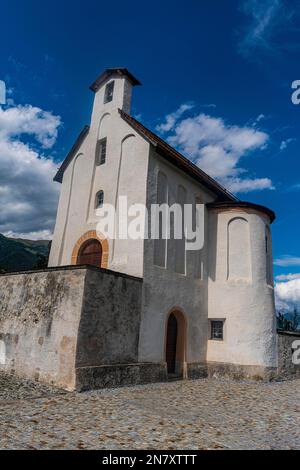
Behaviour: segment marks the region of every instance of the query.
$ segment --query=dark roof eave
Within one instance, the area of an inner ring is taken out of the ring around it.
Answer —
[[[207,206],[208,209],[228,209],[237,208],[246,209],[250,209],[266,214],[270,219],[270,223],[272,223],[276,218],[276,214],[270,209],[265,206],[245,201],[225,201],[221,202],[218,202],[208,203]]]
[[[93,82],[89,88],[94,92],[97,92],[98,90],[102,84],[104,82],[109,78],[115,75],[124,76],[126,76],[133,86],[141,85],[141,82],[134,77],[126,68],[108,68],[98,76],[96,80]]]
[[[74,144],[69,152],[67,156],[61,165],[53,179],[56,182],[62,183],[63,176],[64,172],[73,158],[75,154],[78,150],[89,132],[90,127],[89,125],[85,125],[84,127],[77,138]]]

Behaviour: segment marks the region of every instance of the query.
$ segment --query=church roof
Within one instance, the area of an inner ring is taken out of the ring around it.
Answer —
[[[243,201],[224,201],[222,202],[218,202],[208,203],[207,205],[208,209],[215,209],[220,210],[225,209],[223,210],[240,208],[246,211],[250,210],[266,214],[269,218],[271,223],[275,220],[276,217],[275,212],[265,206],[249,202]]]
[[[62,181],[64,172],[67,167],[85,139],[89,131],[90,127],[89,125],[85,125],[81,132],[80,133],[71,149],[60,167],[57,172],[54,178],[54,181],[61,183]]]
[[[137,85],[141,85],[141,83],[129,72],[127,68],[109,68],[99,75],[97,79],[93,82],[90,88],[92,91],[97,92],[100,87],[104,81],[105,81],[112,76],[126,76],[133,86]]]
[[[129,124],[140,134],[156,147],[156,150],[161,156],[199,182],[219,196],[219,200],[224,201],[237,201],[237,198],[228,191],[221,185],[197,166],[168,144],[162,139],[139,122],[134,118],[119,108],[119,112],[122,118]]]

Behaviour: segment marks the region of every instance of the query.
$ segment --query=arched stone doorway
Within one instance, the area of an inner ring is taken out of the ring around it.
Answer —
[[[77,261],[76,265],[91,265],[99,267],[101,267],[102,255],[102,248],[101,244],[98,240],[94,239],[90,239],[85,242],[81,247],[78,254]]]
[[[88,264],[104,268],[108,268],[108,253],[109,249],[108,240],[98,232],[91,230],[82,235],[75,245],[72,254],[71,264],[74,265],[84,264]]]
[[[175,310],[170,313],[167,319],[166,327],[165,350],[165,358],[167,365],[167,372],[170,377],[184,377],[186,374],[186,321],[182,312]]]

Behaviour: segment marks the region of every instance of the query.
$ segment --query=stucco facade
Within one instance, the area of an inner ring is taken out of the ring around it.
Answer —
[[[83,384],[92,382],[97,386],[104,386],[107,379],[111,384],[126,383],[126,377],[150,377],[154,380],[165,378],[168,370],[173,375],[188,377],[199,377],[208,373],[255,377],[268,377],[275,372],[278,364],[272,269],[272,258],[270,226],[274,218],[273,212],[264,207],[239,201],[216,182],[136,120],[130,114],[132,87],[140,83],[125,69],[108,69],[91,86],[95,94],[90,126],[83,130],[54,179],[61,183],[61,192],[49,262],[50,269],[81,264],[81,250],[91,238],[101,246],[101,268],[141,279],[139,299],[132,299],[116,316],[115,283],[109,283],[105,288],[106,298],[100,285],[103,279],[93,273],[89,277],[92,288],[84,286],[82,297],[93,313],[87,317],[81,309],[80,321],[86,324],[84,330],[93,332],[93,348],[89,349],[88,335],[84,345],[80,347],[80,334],[75,340],[85,369],[80,372]],[[127,205],[142,204],[150,211],[153,204],[204,204],[204,216],[199,222],[205,238],[201,250],[182,250],[182,243],[173,237],[166,240],[155,240],[151,238],[122,239],[117,236],[109,238],[97,230],[97,196],[101,190],[105,203],[115,207],[117,220],[120,196],[127,196]],[[126,325],[126,345],[122,340],[122,325],[125,317],[130,322],[130,311],[136,311],[133,320],[135,335],[128,334],[130,328]],[[105,163],[99,164],[99,143],[105,141]],[[99,319],[103,310],[110,326],[106,332],[100,326]],[[118,288],[118,302],[122,303],[122,289]],[[128,348],[135,351],[133,358],[125,352]],[[107,99],[107,89],[114,90]],[[100,301],[96,294],[98,288],[101,292]]]

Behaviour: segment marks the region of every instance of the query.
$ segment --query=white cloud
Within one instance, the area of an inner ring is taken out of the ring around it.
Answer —
[[[53,146],[57,138],[59,125],[61,124],[60,117],[54,115],[50,112],[41,110],[40,108],[29,105],[12,107],[5,109],[0,108],[0,140],[10,140],[13,138],[20,137],[25,134],[30,135],[36,138],[37,142],[41,144],[43,148],[47,149]]]
[[[285,274],[277,275],[276,277],[276,281],[280,282],[281,281],[288,281],[298,279],[300,279],[300,273],[288,273],[290,274]]]
[[[300,266],[300,257],[295,257],[288,255],[284,255],[280,257],[276,259],[275,258],[274,264],[278,266],[284,267],[291,266]]]
[[[260,191],[266,189],[274,189],[271,179],[267,178],[246,179],[236,178],[232,178],[227,181],[223,182],[227,185],[228,190],[234,193],[244,192],[245,193],[253,191]]]
[[[296,306],[300,307],[300,279],[294,279],[284,282],[277,282],[275,285],[275,293],[276,305],[277,309],[288,310],[292,310]]]
[[[36,107],[28,105],[22,106],[18,105],[4,109],[0,108],[0,233],[28,238],[40,235],[42,238],[49,237],[53,228],[58,198],[59,186],[52,181],[58,166],[50,156],[46,156],[42,153],[54,145],[61,122],[60,117]]]
[[[52,231],[48,230],[39,230],[39,231],[23,233],[17,233],[10,231],[6,232],[2,235],[4,235],[7,237],[14,238],[19,238],[31,240],[50,240],[52,237]]]
[[[276,34],[281,28],[286,27],[286,23],[291,19],[294,13],[290,6],[286,4],[284,0],[245,0],[242,5],[242,9],[249,19],[249,21],[243,33],[243,37],[239,42],[239,51],[243,56],[248,56],[258,50],[268,52],[272,52],[274,49],[273,41]]]
[[[260,116],[259,114],[255,120],[255,123],[259,123],[261,120],[265,119],[265,115],[264,114],[260,114]]]
[[[182,115],[187,111],[193,108],[195,104],[191,103],[184,103],[174,112],[169,114],[165,117],[165,121],[161,124],[156,126],[156,130],[159,132],[163,133],[168,132],[173,128],[175,124]]]
[[[246,192],[265,189],[273,189],[272,181],[268,178],[251,178],[246,175],[246,170],[239,165],[241,158],[255,150],[264,150],[267,144],[269,137],[266,133],[252,127],[231,125],[226,124],[222,118],[213,117],[202,113],[198,115],[179,120],[169,129],[174,132],[168,139],[169,143],[178,148],[187,155],[203,170],[216,179],[230,190],[234,192]]]
[[[280,145],[280,150],[282,151],[286,149],[289,144],[297,140],[294,138],[289,138],[287,139],[282,141]]]

